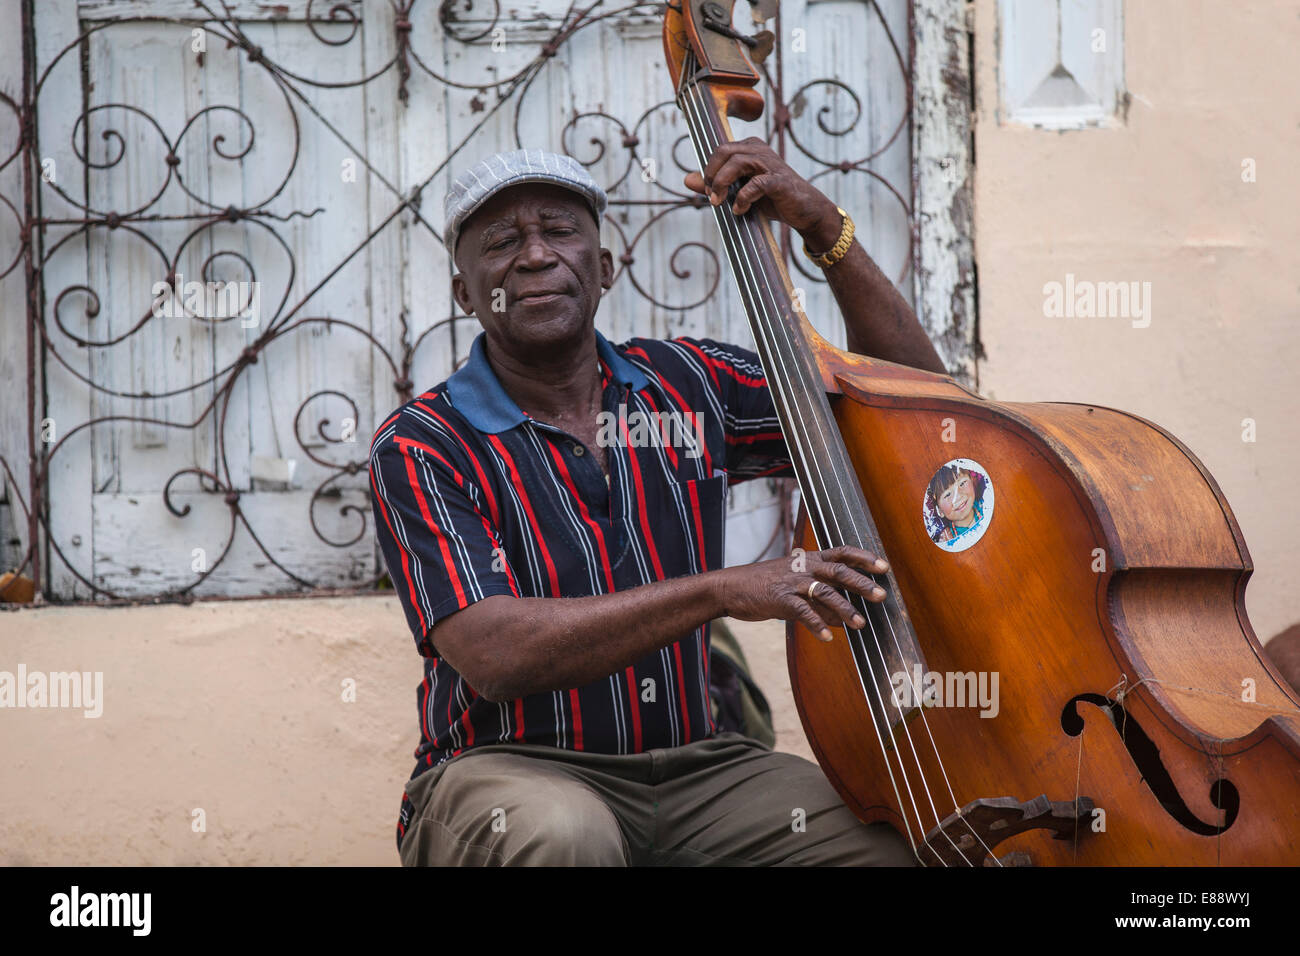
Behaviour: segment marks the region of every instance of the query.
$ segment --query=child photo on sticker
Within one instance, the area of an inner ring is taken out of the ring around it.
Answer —
[[[983,467],[970,459],[953,459],[940,468],[932,478],[926,492],[923,507],[923,516],[927,532],[938,546],[949,551],[960,551],[970,547],[982,536],[991,520],[994,500],[992,483]]]

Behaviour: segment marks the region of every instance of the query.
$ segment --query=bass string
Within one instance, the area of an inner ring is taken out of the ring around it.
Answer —
[[[747,287],[740,277],[751,271],[749,261],[742,261],[737,253],[739,242],[736,223],[719,214],[718,221],[728,253],[732,259],[733,270],[740,293],[747,301],[748,311],[760,325],[760,332],[766,332],[766,338],[762,333],[756,337],[761,350],[767,353],[766,343],[774,339],[767,316],[767,303],[757,299],[754,293],[758,284],[751,279],[751,286]],[[706,153],[704,146],[710,142],[707,126],[701,117],[704,112],[698,99],[698,91],[692,86],[688,92],[683,91],[682,98],[698,160],[702,170],[711,149]],[[788,374],[783,358],[768,357],[768,367],[773,368],[776,374],[772,376],[773,392],[778,402],[786,411],[786,422],[795,417],[803,419],[803,409],[796,403],[789,400]],[[872,718],[878,744],[886,755],[886,766],[889,773],[896,800],[902,812],[909,840],[916,853],[916,842],[912,835],[910,821],[895,778],[892,764],[889,760],[880,728],[876,726],[874,712]],[[809,455],[800,443],[804,430],[787,429],[788,437],[794,439],[790,444],[794,453],[792,457],[806,465],[807,461],[815,461],[815,456]],[[922,821],[922,814],[916,803],[916,795],[912,792],[911,781],[900,759],[900,772],[914,813],[923,835],[925,831]],[[864,697],[870,698],[858,659],[858,654],[854,654],[854,662]],[[804,486],[812,485],[814,477],[812,469],[804,467]],[[816,522],[821,512],[816,506],[818,499],[812,496],[810,502],[813,506],[809,511]],[[829,545],[831,536],[829,527],[821,527],[822,539]],[[862,658],[872,672],[874,684],[875,668],[865,653]],[[846,631],[852,642],[852,632],[846,627]],[[821,479],[820,468],[815,477]],[[876,683],[878,700],[880,694]],[[722,207],[715,207],[716,213]]]
[[[770,278],[760,270],[754,270],[750,261],[750,249],[745,246],[745,238],[751,243],[756,241],[754,233],[758,231],[757,242],[762,240],[761,227],[742,219],[738,220],[730,211],[729,206],[725,212],[720,205],[715,210],[723,235],[733,259],[733,268],[743,268],[745,272],[750,274],[752,283],[754,271],[758,271],[768,285],[768,296],[775,304],[775,295],[770,285]],[[701,95],[696,84],[683,82],[679,93],[686,104],[694,108],[698,129],[688,124],[702,169],[706,158],[717,145],[717,140],[709,144],[711,128],[701,101]],[[744,284],[739,282],[739,271],[736,275],[743,297],[753,300],[754,308],[752,313],[757,321],[761,323],[768,334],[774,340],[778,330],[786,340],[785,344],[793,349],[788,332],[782,323],[774,323],[768,314],[768,303],[760,298],[752,291],[744,289]],[[791,376],[778,352],[777,357],[781,374],[774,376],[782,403],[785,407],[788,415],[792,409],[797,410],[799,419],[803,419],[802,410],[797,404],[790,401],[788,393],[789,385],[787,381]],[[912,739],[906,721],[901,721],[921,777],[921,784],[925,789],[926,797],[937,824],[940,820],[925,775],[915,743]],[[942,771],[951,799],[956,810],[956,799],[941,758],[940,758],[930,729],[922,711],[921,715],[934,756]],[[912,793],[906,765],[900,756],[900,770],[909,793],[918,825],[924,830],[923,816],[917,807],[915,797]],[[816,467],[814,476],[813,469],[804,468],[811,482],[820,485],[823,493],[828,490],[820,468]],[[900,642],[890,615],[887,611],[884,615],[896,648],[902,657]],[[900,809],[904,807],[886,750],[886,764]],[[882,714],[885,710],[879,689],[879,684],[874,681],[876,671],[869,655],[864,653],[863,657],[871,670],[876,689],[876,699],[881,702]],[[872,638],[879,653],[881,650],[880,639],[875,630],[875,626],[870,623],[872,615],[868,613],[863,615],[871,628]],[[804,459],[804,463],[816,461],[816,457],[806,449],[800,449],[800,457]],[[977,832],[962,818],[973,835],[984,847],[991,857],[991,852]],[[693,65],[694,55],[692,50],[682,74],[684,81],[689,74],[687,67]],[[838,520],[831,510],[830,514],[837,526],[834,530],[842,541],[844,534],[838,526]],[[908,836],[915,852],[915,842],[912,838],[910,822],[904,812],[904,820],[908,825]],[[825,441],[823,423],[814,415],[813,420]],[[879,745],[885,750],[880,728],[875,728]],[[855,665],[858,669],[859,685],[865,685],[855,654]],[[830,540],[831,528],[823,527],[824,540]],[[846,633],[853,639],[853,629],[845,627]],[[842,482],[842,478],[836,471],[835,478],[837,482]],[[954,843],[946,831],[942,831],[949,842]],[[859,631],[857,638],[860,643],[865,639]],[[711,146],[706,154],[703,149],[704,144]],[[811,509],[810,513],[816,510],[826,513],[826,509]],[[743,253],[744,257],[743,263],[737,253]],[[863,686],[863,694],[868,694],[867,688]],[[895,702],[895,706],[899,708],[901,716],[901,705]],[[745,231],[738,233],[738,227]],[[757,289],[757,283],[753,282],[754,288]],[[688,110],[688,120],[692,118]],[[805,391],[807,388],[807,383],[805,378]],[[914,688],[918,693],[920,688]],[[859,608],[860,612],[866,608]],[[962,858],[966,859],[963,853]],[[843,488],[841,483],[841,493]]]
[[[837,509],[826,507],[826,484],[820,466],[804,468],[804,485],[812,491],[808,496],[809,512],[820,532],[821,539],[829,547],[834,543],[847,541],[847,537],[838,526]],[[861,690],[866,699],[875,699],[880,705],[882,715],[886,710],[880,690],[882,683],[873,658],[866,652],[865,637],[846,626],[845,631],[850,644]],[[787,412],[786,421],[803,418],[803,407],[788,397],[790,374],[778,349],[776,356],[769,355],[767,364],[775,370],[773,379],[777,384],[777,391]],[[747,249],[743,260],[736,250],[737,245],[744,250],[743,240],[735,234],[735,224],[728,221],[728,217],[718,216],[738,276],[750,274],[750,280],[756,288]],[[928,828],[903,755],[899,750],[899,772],[922,838]],[[872,717],[878,745],[885,757],[896,799],[904,818],[909,838],[915,854],[917,841],[913,837],[905,803],[899,791],[881,729],[875,726],[875,713]],[[756,303],[755,319],[760,325],[759,341],[764,338],[764,331],[770,341],[776,341],[772,325],[766,314],[767,303],[760,300]],[[803,429],[788,429],[796,438],[791,444],[798,450],[795,457],[806,462],[817,462],[818,458],[814,451],[804,449],[800,443],[803,433],[811,433],[805,422]],[[937,824],[940,818],[923,771],[919,776],[924,791],[924,802],[929,804],[930,813]],[[870,629],[877,652],[881,652],[881,642],[872,619],[876,615],[864,607],[859,607]],[[905,721],[903,722],[913,760],[921,771],[920,758]],[[871,675],[872,690],[868,690],[862,671],[863,663]],[[836,517],[834,529],[827,523],[826,516]],[[822,423],[814,418],[820,432]],[[944,837],[952,843],[952,838],[945,833]],[[749,292],[748,298],[753,298],[755,293]]]
[[[740,280],[741,275],[749,272],[749,262],[741,261],[735,250],[739,242],[735,223],[720,214],[718,220],[722,235],[733,261],[733,268],[741,296],[746,299],[750,314],[760,325],[760,333],[766,330],[762,328],[770,324],[766,317],[767,303],[755,299],[753,291]],[[683,92],[684,110],[687,114],[688,124],[701,168],[705,165],[706,154],[702,144],[708,142],[707,129],[697,114],[692,113],[692,108],[703,114],[696,89],[691,88],[689,95]],[[768,364],[776,373],[772,379],[774,394],[779,404],[786,410],[786,422],[797,416],[802,419],[802,408],[789,400],[787,379],[788,375],[783,359],[775,360],[769,356]],[[913,838],[905,804],[899,792],[892,765],[886,755],[886,766],[889,773],[896,800],[902,812],[909,839],[916,853],[916,842]],[[900,771],[913,809],[923,833],[922,815],[916,804],[916,798],[912,791],[910,779],[900,759]],[[797,461],[802,459],[804,464],[815,457],[808,455],[799,443],[801,433],[793,429],[786,429],[791,433],[793,456]],[[870,698],[856,653],[853,661],[858,672],[858,679],[865,697]],[[875,714],[872,718],[879,746],[887,754],[880,728],[875,726]],[[811,469],[804,467],[804,486],[811,485],[814,477]],[[816,521],[819,514],[816,496],[810,499],[813,506],[810,511]],[[822,527],[822,540],[830,544],[830,528]],[[756,338],[763,351],[767,352],[764,334],[759,334]],[[874,666],[864,653],[863,658],[875,677]],[[767,339],[775,338],[771,331],[767,331]],[[852,632],[846,627],[846,631],[852,642]],[[757,288],[757,283],[751,280],[753,290]],[[815,478],[821,478],[819,470]],[[715,212],[719,211],[721,207],[716,207]],[[791,408],[796,413],[791,415]]]
[[[922,708],[919,715],[928,740],[930,750],[942,776],[954,813],[958,814],[962,824],[982,847],[991,859],[1001,865],[980,835],[960,813],[960,809],[943,761],[941,757],[925,712]],[[941,822],[929,790],[927,777],[906,721],[902,721],[909,746],[912,751],[922,783],[926,785],[926,793],[937,825]],[[904,656],[892,613],[884,606],[883,617],[895,650],[901,661]],[[740,225],[748,231],[752,242],[758,243],[763,241],[762,229],[759,223],[749,218],[739,219]],[[776,293],[772,290],[770,277],[765,272],[759,272],[768,287],[768,294],[775,300]],[[879,639],[872,626],[872,637],[881,661],[884,656]],[[778,328],[786,338],[787,345],[793,348],[789,333],[784,323],[779,323]],[[912,684],[913,702],[921,699],[920,688]],[[847,480],[837,471],[831,471],[837,483]],[[841,440],[837,430],[828,440],[837,443]],[[941,831],[950,844],[955,845],[946,831]],[[819,377],[814,387],[822,387]],[[970,863],[963,853],[961,858]],[[910,683],[911,675],[905,675]]]
[[[906,811],[909,801],[919,822],[922,815],[905,768],[900,768],[904,787],[907,791],[908,801],[904,802],[894,771],[892,762],[886,761],[896,801],[902,812],[909,840],[915,854],[917,845],[912,833],[912,824]],[[766,355],[768,367],[774,369],[776,373],[770,379],[776,401],[786,412],[785,418],[787,422],[796,417],[802,418],[802,413],[797,404],[788,398],[788,387],[782,374],[781,363]],[[748,300],[753,298],[752,293],[739,278],[748,271],[746,264],[738,260],[734,247],[737,238],[732,227],[719,216],[719,224],[722,230],[723,239],[733,260],[733,268],[740,269],[738,276],[738,283],[742,296]],[[792,455],[797,464],[803,464],[804,484],[807,488],[812,480],[812,469],[806,466],[808,461],[812,460],[795,435],[795,440],[790,442]],[[856,653],[854,663],[864,697],[870,697]],[[757,322],[763,323],[762,310],[766,308],[762,302],[752,302],[751,311]],[[882,751],[887,753],[880,729],[876,725],[873,713],[873,728]],[[820,515],[816,507],[817,497],[807,496],[814,507],[809,510],[816,523]],[[830,538],[829,529],[821,527],[821,538],[829,547]],[[872,671],[874,681],[875,675],[871,662],[866,660],[867,667]],[[702,169],[706,159],[700,158]],[[767,352],[760,341],[761,350]],[[700,150],[697,143],[697,155]],[[793,428],[786,431],[793,432]]]

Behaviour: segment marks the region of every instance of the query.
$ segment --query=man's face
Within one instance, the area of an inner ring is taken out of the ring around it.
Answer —
[[[612,253],[600,247],[599,231],[592,213],[581,196],[563,187],[541,183],[526,183],[500,191],[475,212],[462,228],[456,251],[456,262],[460,272],[451,279],[456,302],[466,311],[478,317],[493,344],[508,345],[516,355],[549,348],[579,339],[592,325],[602,292],[613,284]]]

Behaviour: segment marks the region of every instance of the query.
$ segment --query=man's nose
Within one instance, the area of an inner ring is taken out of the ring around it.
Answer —
[[[527,231],[524,235],[520,252],[517,262],[522,267],[530,269],[540,269],[553,265],[556,259],[554,252],[546,241],[542,232]]]

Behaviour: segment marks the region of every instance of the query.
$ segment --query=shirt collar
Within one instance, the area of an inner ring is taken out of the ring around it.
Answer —
[[[446,384],[453,405],[479,432],[494,434],[506,431],[528,420],[499,382],[487,359],[485,332],[480,332],[474,340],[469,357],[463,366],[449,377]],[[611,371],[615,380],[637,392],[647,387],[648,381],[643,372],[620,354],[599,331],[594,330],[598,356]]]

